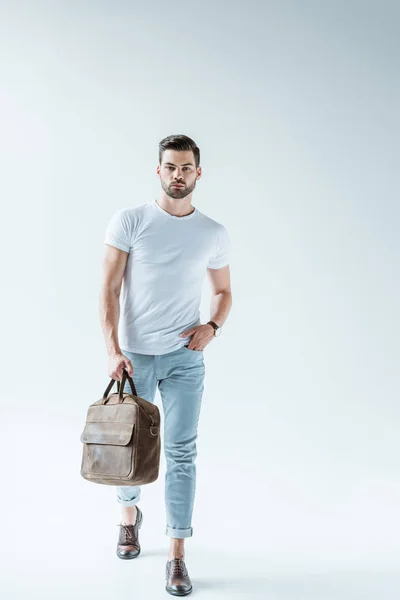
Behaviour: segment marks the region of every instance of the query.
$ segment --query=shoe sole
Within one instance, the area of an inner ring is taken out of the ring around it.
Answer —
[[[185,596],[191,593],[193,589],[193,588],[185,592],[176,592],[169,590],[168,591],[167,585],[165,588],[168,593],[172,595],[179,596]]]
[[[141,549],[142,548],[140,548],[138,553],[132,556],[124,556],[119,554],[118,551],[118,549],[116,553],[118,557],[119,558],[123,560],[131,560],[136,558],[140,555]],[[140,529],[142,525],[143,518],[143,514],[141,513],[140,519],[138,522],[138,528]]]

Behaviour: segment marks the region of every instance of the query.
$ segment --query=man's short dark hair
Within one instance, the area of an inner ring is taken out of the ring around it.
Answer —
[[[193,151],[196,169],[200,163],[200,151],[196,144],[192,139],[187,136],[179,134],[180,135],[171,135],[161,140],[159,144],[159,164],[161,165],[162,160],[163,152],[168,149],[179,151]]]

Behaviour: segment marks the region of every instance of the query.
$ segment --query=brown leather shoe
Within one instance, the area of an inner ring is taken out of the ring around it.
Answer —
[[[124,559],[131,559],[135,558],[140,554],[141,548],[139,543],[138,532],[141,526],[143,518],[141,510],[137,506],[137,513],[135,525],[129,525],[119,524],[120,529],[118,543],[116,552],[119,558]]]
[[[172,595],[181,596],[187,595],[192,592],[192,585],[184,560],[180,558],[174,558],[166,563],[166,591]]]

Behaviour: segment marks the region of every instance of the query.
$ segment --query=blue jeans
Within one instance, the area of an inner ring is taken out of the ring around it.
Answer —
[[[153,403],[158,383],[164,414],[164,449],[166,461],[165,488],[165,499],[167,524],[165,532],[169,537],[180,538],[190,537],[194,534],[191,522],[195,495],[196,475],[195,459],[197,455],[196,442],[199,417],[204,384],[205,369],[203,351],[191,350],[184,345],[177,350],[161,355],[146,355],[122,350],[123,354],[130,359],[134,367],[133,380],[138,395]],[[141,495],[141,486],[117,486],[117,501],[124,506],[131,506],[139,502]],[[123,390],[130,393],[130,386],[127,380]]]

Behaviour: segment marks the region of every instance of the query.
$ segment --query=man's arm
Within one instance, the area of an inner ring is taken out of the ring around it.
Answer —
[[[232,305],[232,298],[230,278],[230,268],[228,264],[226,266],[219,269],[212,269],[208,268],[207,272],[211,287],[212,293],[210,311],[210,320],[214,321],[220,328],[226,320]]]
[[[227,266],[217,269],[206,268],[212,291],[211,304],[210,312],[211,316],[210,320],[213,320],[220,328],[227,318],[232,304],[232,298],[230,282],[230,272],[229,265],[225,265]],[[211,324],[202,324],[180,333],[180,336],[185,337],[192,336],[188,348],[194,350],[203,350],[206,345],[214,338],[214,329]]]
[[[118,325],[120,313],[120,308],[119,299],[123,277],[129,255],[128,253],[113,246],[105,244],[99,305],[100,319],[106,344],[108,356],[121,354],[118,338]]]

